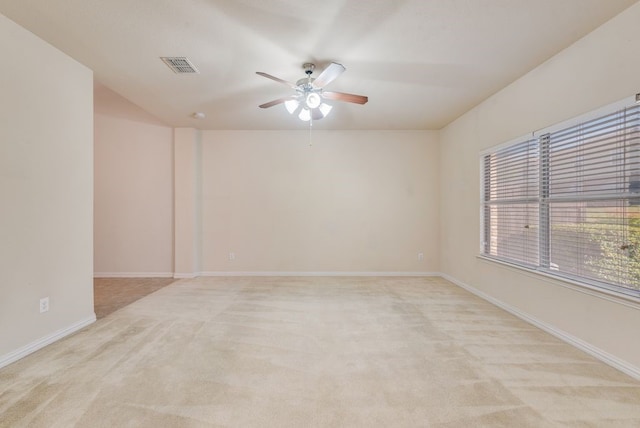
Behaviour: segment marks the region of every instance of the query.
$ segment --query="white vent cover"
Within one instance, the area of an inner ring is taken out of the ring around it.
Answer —
[[[190,62],[188,58],[184,57],[161,57],[161,59],[170,69],[176,73],[180,74],[187,73],[199,73],[195,66]]]

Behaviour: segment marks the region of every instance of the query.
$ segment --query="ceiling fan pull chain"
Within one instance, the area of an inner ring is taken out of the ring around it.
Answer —
[[[312,147],[312,137],[311,139],[312,129],[313,117],[310,117],[309,124],[309,147]]]

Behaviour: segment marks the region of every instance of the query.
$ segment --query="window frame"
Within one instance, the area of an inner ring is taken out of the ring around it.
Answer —
[[[628,97],[623,100],[545,128],[533,132],[525,136],[520,137],[482,151],[480,157],[480,240],[479,257],[487,260],[504,264],[552,278],[621,297],[630,298],[635,301],[640,301],[640,290],[624,285],[620,285],[608,282],[604,279],[595,279],[583,276],[554,271],[551,258],[551,223],[552,219],[550,208],[553,201],[549,194],[551,184],[549,180],[550,171],[549,162],[549,135],[555,132],[578,126],[590,121],[630,108],[639,108],[636,97]],[[537,140],[538,148],[538,161],[539,167],[537,204],[539,212],[539,220],[537,236],[538,248],[538,263],[534,266],[520,261],[491,254],[488,250],[490,246],[489,240],[493,230],[487,218],[487,211],[490,206],[495,206],[496,201],[491,201],[487,193],[487,185],[491,186],[487,178],[488,156],[494,155],[532,139]],[[628,201],[631,196],[627,196],[619,200]],[[635,170],[638,165],[634,162],[630,164]],[[585,144],[585,140],[580,140],[580,145]],[[584,239],[583,235],[579,235],[579,239]],[[585,196],[584,201],[589,198]]]

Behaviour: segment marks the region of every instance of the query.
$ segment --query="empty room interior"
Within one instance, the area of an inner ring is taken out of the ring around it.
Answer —
[[[336,427],[552,427],[640,427],[640,2],[633,0],[497,0],[307,1],[0,0],[0,284],[0,427]]]

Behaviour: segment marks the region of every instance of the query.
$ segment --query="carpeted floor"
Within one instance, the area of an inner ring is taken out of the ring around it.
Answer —
[[[540,427],[640,427],[640,383],[572,347],[439,278],[204,278],[178,281],[111,314],[78,333],[0,370],[0,427]]]

